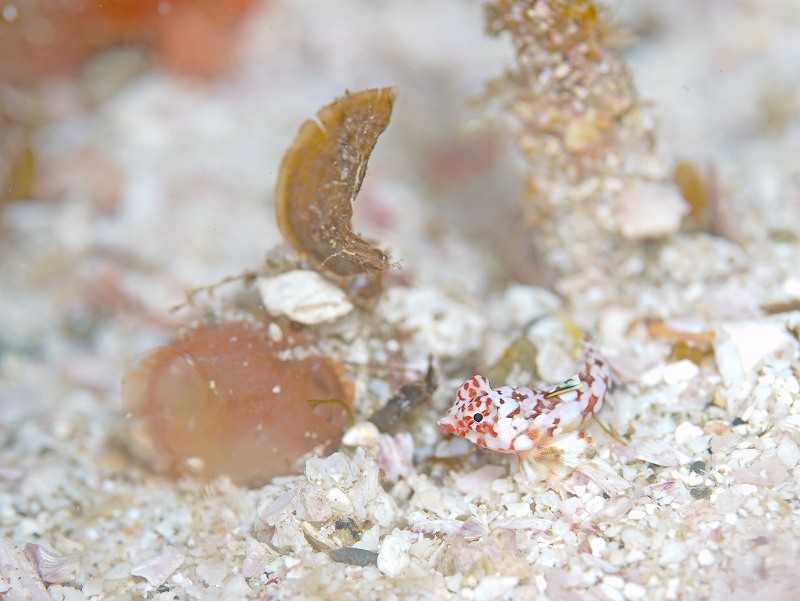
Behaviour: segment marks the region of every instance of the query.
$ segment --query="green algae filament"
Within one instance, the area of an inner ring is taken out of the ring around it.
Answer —
[[[152,349],[139,358],[128,370],[123,382],[123,401],[127,409],[136,446],[145,452],[160,470],[177,475],[190,472],[207,479],[224,473],[239,484],[260,484],[275,476],[288,474],[299,458],[314,449],[329,450],[337,444],[346,425],[353,396],[353,387],[345,368],[332,358],[322,357],[287,359],[283,355],[290,341],[276,342],[266,328],[239,323],[225,323],[196,327],[167,346]],[[337,399],[337,403],[308,403],[315,399]]]

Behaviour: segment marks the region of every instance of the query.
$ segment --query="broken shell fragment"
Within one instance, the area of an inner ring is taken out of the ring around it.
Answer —
[[[25,554],[34,566],[44,582],[53,584],[66,582],[72,579],[80,564],[78,558],[74,556],[62,556],[38,544],[32,543],[26,543],[24,550]]]
[[[369,89],[345,95],[319,110],[315,118],[305,121],[283,159],[276,188],[276,208],[278,224],[286,242],[330,272],[344,276],[383,271],[390,265],[385,252],[373,246],[352,231],[351,222],[354,201],[362,185],[370,155],[379,137],[389,123],[397,92],[394,87]]]
[[[268,555],[265,546],[261,543],[255,540],[250,540],[242,566],[242,574],[244,578],[252,578],[262,575],[266,569]]]
[[[346,369],[334,359],[325,357],[287,358],[278,352],[287,350],[288,335],[278,343],[270,336],[268,328],[240,323],[207,324],[193,329],[167,346],[153,349],[142,356],[128,369],[123,382],[123,401],[130,414],[130,423],[134,439],[159,469],[173,473],[190,473],[206,478],[225,473],[238,483],[257,484],[277,475],[287,474],[302,455],[319,447],[330,447],[340,439],[353,397],[353,387]]]
[[[308,270],[295,270],[272,277],[260,279],[258,286],[262,301],[269,313],[276,315],[284,315],[293,321],[308,325],[312,325],[335,320],[351,312],[354,307],[343,291],[323,278],[316,272]]]
[[[131,575],[145,578],[152,586],[156,587],[160,586],[181,566],[185,559],[185,555],[172,546],[167,546],[162,553],[146,560],[138,565],[133,567],[130,571]]]

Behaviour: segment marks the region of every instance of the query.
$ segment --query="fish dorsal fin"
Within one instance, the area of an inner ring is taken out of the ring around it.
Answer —
[[[492,391],[489,381],[485,376],[480,375],[476,375],[464,382],[458,390],[457,395],[458,399],[463,400],[467,400],[471,398],[475,398],[487,394]]]

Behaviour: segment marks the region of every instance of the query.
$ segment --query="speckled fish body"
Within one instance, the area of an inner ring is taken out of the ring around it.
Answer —
[[[485,376],[477,375],[469,379],[458,389],[455,402],[438,423],[444,432],[460,436],[482,447],[499,452],[519,454],[522,461],[524,455],[552,450],[554,455],[576,453],[586,448],[585,436],[578,429],[588,418],[601,409],[610,384],[610,373],[608,364],[591,341],[585,338],[578,374],[560,384],[542,389],[535,389],[519,386],[503,386],[493,390]]]

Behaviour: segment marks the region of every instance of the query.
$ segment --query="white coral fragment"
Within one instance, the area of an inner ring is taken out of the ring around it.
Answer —
[[[24,550],[25,554],[34,566],[44,582],[51,583],[62,583],[71,580],[79,566],[79,561],[77,557],[73,556],[62,556],[38,544],[32,543],[26,543]]]
[[[145,578],[152,586],[157,587],[163,584],[182,564],[185,559],[185,555],[172,546],[167,546],[162,553],[156,556],[152,557],[137,565],[131,568],[131,575]]]
[[[409,566],[410,562],[409,548],[411,544],[407,537],[395,529],[395,532],[385,538],[378,554],[377,563],[378,568],[381,572],[390,577],[396,577],[402,574],[405,569]]]
[[[284,315],[299,323],[311,325],[335,320],[353,311],[353,306],[343,291],[326,280],[316,272],[308,270],[295,270],[272,277],[260,279],[258,286],[262,301],[267,310],[274,315]]]

